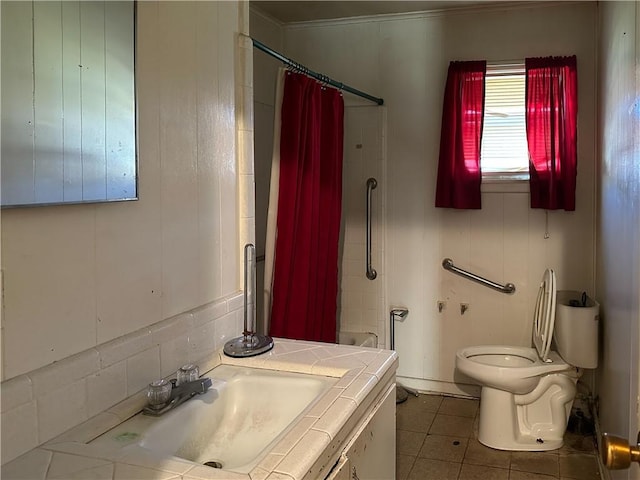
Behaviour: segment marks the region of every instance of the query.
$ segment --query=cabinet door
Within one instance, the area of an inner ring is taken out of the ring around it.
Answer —
[[[345,477],[351,480],[389,480],[395,478],[396,440],[395,417],[395,383],[392,383],[381,400],[370,414],[368,419],[357,433],[352,442],[347,448],[346,455],[348,459],[350,477]]]

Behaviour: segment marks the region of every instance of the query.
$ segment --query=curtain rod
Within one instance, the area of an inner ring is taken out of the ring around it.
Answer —
[[[384,99],[375,97],[354,88],[332,79],[325,75],[317,73],[277,52],[255,39],[251,38],[254,47],[264,52],[281,61],[292,68],[320,81],[321,82],[335,87],[366,99],[380,105],[384,103]]]

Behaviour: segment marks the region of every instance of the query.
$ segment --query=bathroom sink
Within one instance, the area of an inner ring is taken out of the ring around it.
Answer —
[[[150,417],[140,413],[92,441],[91,444],[114,448],[125,448],[133,452],[137,449],[143,449],[164,456],[173,456],[194,462],[247,474],[275,442],[281,438],[300,415],[313,405],[317,399],[335,383],[336,378],[226,365],[221,365],[203,375],[212,379],[214,385],[204,394],[199,395],[160,417]]]

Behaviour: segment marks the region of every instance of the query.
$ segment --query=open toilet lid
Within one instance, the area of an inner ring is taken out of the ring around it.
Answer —
[[[551,269],[547,269],[544,273],[542,281],[539,289],[534,312],[533,341],[539,356],[546,363],[552,340],[554,328],[556,303],[556,281],[555,272]]]

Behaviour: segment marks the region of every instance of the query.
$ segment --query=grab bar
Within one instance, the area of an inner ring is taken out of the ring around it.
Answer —
[[[513,283],[508,283],[504,285],[499,284],[459,268],[455,266],[450,258],[446,258],[441,262],[444,269],[486,286],[493,289],[506,294],[511,294],[515,292],[516,288]]]
[[[367,181],[366,208],[366,275],[369,280],[373,280],[377,277],[377,273],[375,269],[373,269],[371,262],[371,234],[372,212],[371,210],[372,190],[377,187],[377,182],[375,178],[369,178]]]

